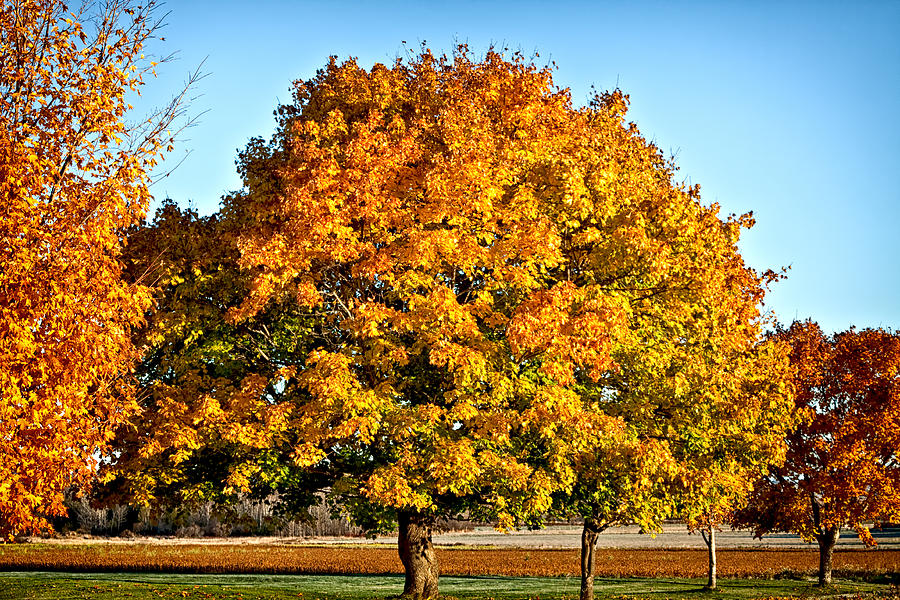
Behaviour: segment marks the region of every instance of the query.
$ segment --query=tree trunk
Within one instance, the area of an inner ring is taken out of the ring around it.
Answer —
[[[832,566],[834,549],[840,532],[839,527],[831,527],[816,536],[819,545],[820,557],[818,584],[821,586],[830,585],[832,581]]]
[[[593,600],[594,594],[593,588],[594,580],[594,552],[597,536],[606,528],[591,520],[586,519],[584,525],[582,536],[581,557],[581,581],[580,600]]]
[[[715,590],[717,586],[717,571],[715,531],[715,527],[711,519],[708,534],[706,530],[701,529],[701,534],[708,549],[708,582],[705,588],[711,590]]]
[[[399,516],[398,554],[405,570],[405,582],[403,596],[417,600],[421,599],[436,598],[438,594],[438,582],[439,574],[437,557],[432,542],[432,528],[434,519],[414,512],[400,511]]]

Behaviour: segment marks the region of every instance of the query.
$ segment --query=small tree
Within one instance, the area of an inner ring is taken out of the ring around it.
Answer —
[[[827,337],[815,322],[793,322],[789,328],[777,330],[775,337],[790,344],[797,410],[805,414],[806,420],[787,435],[788,451],[784,465],[773,469],[757,483],[747,508],[738,514],[740,522],[754,527],[758,536],[774,531],[792,531],[809,541],[817,541],[820,552],[819,585],[831,584],[833,550],[842,528],[854,528],[867,546],[875,544],[866,524],[898,520],[900,515],[900,464],[897,457],[900,444],[900,335],[880,329],[850,330]]]
[[[63,514],[63,491],[88,482],[96,465],[96,456],[107,446],[114,428],[134,410],[129,385],[124,377],[136,356],[129,332],[140,320],[149,300],[145,287],[122,279],[119,257],[126,229],[140,219],[149,201],[148,174],[172,142],[171,127],[181,114],[183,94],[161,112],[130,125],[128,95],[137,92],[157,64],[142,52],[159,27],[153,1],[140,5],[127,0],[83,4],[78,13],[69,13],[60,0],[4,0],[0,9],[0,149],[0,409],[0,536],[48,527],[44,515]]]
[[[631,437],[610,447],[610,437],[605,440],[607,446],[578,459],[578,479],[571,496],[562,498],[563,509],[585,518],[582,551],[582,599],[592,598],[593,578],[592,553],[597,534],[610,525],[638,522],[645,531],[658,530],[663,519],[681,515],[696,530],[702,530],[709,552],[710,564],[708,587],[715,588],[715,530],[730,509],[741,505],[753,479],[770,465],[784,460],[784,436],[792,422],[785,346],[770,342],[756,343],[739,335],[729,339],[742,341],[729,347],[719,341],[719,345],[685,344],[686,336],[673,346],[684,345],[684,350],[669,354],[670,366],[654,375],[622,378],[618,395],[605,388],[590,410],[618,415]],[[695,331],[704,330],[700,323],[694,323]],[[703,352],[704,347],[718,351]]]
[[[731,521],[731,508],[735,502],[747,493],[749,488],[745,473],[740,473],[736,476],[731,473],[718,473],[700,472],[693,475],[699,485],[689,486],[690,491],[699,495],[699,499],[682,510],[688,529],[692,532],[700,532],[708,553],[708,579],[705,588],[711,590],[717,589],[717,554],[716,535],[723,525]]]
[[[575,456],[576,483],[571,491],[565,490],[558,495],[555,510],[565,516],[581,516],[584,520],[581,542],[581,580],[580,597],[585,600],[593,599],[594,587],[594,552],[598,536],[608,527],[623,524],[638,523],[643,531],[654,531],[661,521],[673,513],[672,499],[667,486],[674,476],[676,465],[668,444],[657,440],[640,440],[624,421],[620,421],[619,431],[612,428],[583,452]]]
[[[679,513],[691,530],[700,532],[708,551],[708,590],[717,587],[716,531],[733,519],[733,511],[744,506],[754,480],[769,469],[783,463],[786,449],[783,438],[797,422],[792,400],[787,345],[777,340],[762,340],[740,356],[729,356],[713,362],[727,372],[735,385],[730,394],[712,378],[702,393],[719,397],[719,401],[712,404],[704,425],[709,437],[684,455],[689,459],[684,462],[673,491],[679,506]]]

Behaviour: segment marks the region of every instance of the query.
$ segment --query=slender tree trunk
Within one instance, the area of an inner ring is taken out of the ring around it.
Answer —
[[[708,582],[705,589],[715,590],[717,586],[717,567],[716,552],[715,527],[710,519],[709,531],[701,529],[701,534],[708,549]]]
[[[593,586],[594,582],[594,551],[596,542],[598,535],[606,528],[589,519],[586,519],[584,525],[582,536],[581,557],[581,581],[580,600],[593,600],[594,594]]]
[[[838,527],[831,527],[816,536],[819,546],[820,556],[820,560],[818,582],[820,586],[830,585],[832,581],[832,571],[833,555],[836,542],[839,537],[840,531]]]
[[[432,533],[433,519],[414,512],[400,511],[399,516],[398,554],[405,570],[405,582],[403,596],[417,600],[422,599],[436,598],[438,594],[438,585],[439,573],[437,557],[432,542]]]

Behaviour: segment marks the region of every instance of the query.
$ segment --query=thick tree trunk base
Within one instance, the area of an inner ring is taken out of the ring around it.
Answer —
[[[839,537],[840,532],[837,527],[832,527],[817,536],[820,553],[820,561],[818,579],[818,585],[824,587],[832,584],[832,569],[834,548]]]
[[[416,513],[408,512],[399,512],[398,552],[405,571],[405,582],[402,597],[418,600],[432,599],[438,597],[438,587],[439,573],[437,557],[432,542],[432,533],[433,519]]]

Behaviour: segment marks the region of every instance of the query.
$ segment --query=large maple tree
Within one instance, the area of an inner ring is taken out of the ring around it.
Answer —
[[[98,5],[87,3],[71,14],[64,2],[5,0],[0,7],[0,202],[0,454],[0,534],[9,535],[46,527],[45,515],[60,514],[64,489],[85,483],[94,470],[98,453],[107,445],[114,427],[125,419],[132,408],[129,386],[122,376],[136,357],[129,334],[148,306],[149,296],[142,286],[123,281],[119,256],[125,229],[140,218],[149,202],[148,175],[172,140],[171,125],[181,116],[183,96],[136,125],[127,122],[129,95],[137,92],[156,65],[143,51],[159,25],[153,1],[140,5],[124,0],[115,0]]]
[[[437,592],[437,565],[429,536],[436,516],[463,510],[506,526],[536,518],[578,481],[579,457],[620,444],[660,458],[659,465],[688,461],[712,436],[727,437],[739,448],[777,452],[779,435],[757,437],[762,428],[741,429],[744,414],[759,420],[770,404],[784,404],[780,392],[768,400],[748,394],[745,363],[728,368],[721,361],[749,353],[758,338],[759,306],[766,278],[745,267],[735,244],[749,217],[720,219],[717,206],[702,205],[697,188],[673,183],[673,165],[626,120],[627,98],[619,92],[599,95],[586,107],[573,107],[568,91],[553,87],[551,70],[491,51],[476,61],[463,46],[450,56],[421,55],[369,70],[334,59],[311,81],[297,83],[293,104],[279,107],[279,129],[271,141],[254,140],[240,158],[246,185],[242,201],[250,218],[239,240],[242,266],[255,272],[250,298],[232,315],[236,320],[256,314],[272,297],[287,293],[323,314],[318,345],[284,380],[303,400],[292,413],[291,427],[304,433],[292,456],[297,465],[347,464],[333,488],[359,519],[400,520],[399,551],[407,571],[406,594],[430,596]],[[708,432],[703,423],[732,418]],[[762,408],[742,412],[747,397]]]
[[[759,306],[767,279],[746,268],[737,250],[738,235],[751,217],[719,218],[718,207],[701,204],[698,189],[674,183],[674,166],[626,120],[627,98],[618,91],[597,96],[587,107],[573,107],[568,91],[553,87],[551,70],[491,51],[478,61],[463,47],[450,56],[421,55],[370,69],[333,59],[313,80],[296,83],[294,103],[279,107],[277,132],[271,140],[254,139],[238,159],[245,189],[229,197],[216,220],[199,219],[171,208],[135,239],[137,263],[147,268],[161,255],[158,308],[146,333],[144,415],[123,439],[125,451],[116,472],[147,501],[168,488],[189,499],[219,489],[232,492],[290,488],[306,474],[329,486],[333,499],[371,532],[400,526],[399,549],[407,574],[405,594],[428,597],[437,594],[438,567],[430,532],[438,517],[463,513],[507,527],[538,523],[548,510],[574,511],[586,518],[585,555],[588,559],[599,527],[630,520],[651,526],[673,512],[678,498],[708,499],[713,484],[689,485],[721,455],[717,471],[777,457],[783,442],[778,420],[786,404],[776,353],[759,347]],[[592,561],[587,560],[584,583],[590,584]]]
[[[407,571],[406,594],[429,596],[437,594],[437,564],[430,533],[437,517],[466,511],[475,518],[492,518],[506,528],[549,509],[552,491],[573,481],[569,434],[609,426],[604,415],[583,411],[580,397],[569,388],[575,367],[600,371],[608,367],[613,330],[625,319],[615,299],[587,293],[546,275],[561,263],[559,231],[544,205],[548,196],[561,203],[578,178],[572,156],[564,154],[572,114],[586,120],[593,111],[573,111],[567,92],[552,89],[549,73],[519,59],[510,62],[493,52],[477,63],[463,50],[450,59],[425,53],[414,61],[364,71],[352,61],[331,64],[313,81],[298,84],[294,105],[279,108],[279,130],[271,142],[253,141],[240,158],[246,191],[229,202],[240,207],[240,248],[244,267],[255,274],[249,300],[232,314],[235,321],[257,317],[273,300],[288,294],[319,319],[306,335],[316,343],[311,353],[278,374],[285,419],[266,430],[272,441],[294,438],[288,457],[295,465],[334,472],[332,492],[357,521],[373,531],[400,525],[399,551]]]
[[[819,584],[831,583],[833,549],[842,529],[854,528],[864,543],[871,546],[875,542],[869,530],[870,523],[895,522],[900,518],[900,357],[900,335],[881,329],[850,330],[827,336],[815,322],[805,321],[777,331],[776,337],[790,344],[797,410],[806,414],[805,421],[787,435],[788,450],[785,465],[773,469],[757,483],[747,508],[738,514],[741,522],[755,527],[757,535],[778,531],[790,531],[818,544],[820,551]]]

